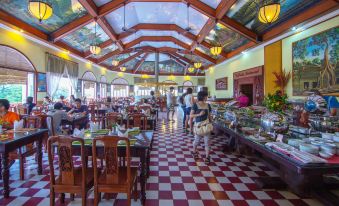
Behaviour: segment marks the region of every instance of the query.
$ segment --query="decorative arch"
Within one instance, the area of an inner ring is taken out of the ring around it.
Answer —
[[[188,80],[184,82],[183,85],[183,86],[188,87],[194,86],[192,85],[194,84],[190,81]]]
[[[107,84],[107,79],[103,74],[100,78],[100,82],[103,83]]]
[[[18,50],[10,46],[6,45],[0,44],[0,68],[8,69],[12,69],[21,71],[32,72],[36,73],[36,68],[27,56]]]
[[[122,78],[117,78],[112,81],[112,85],[129,85],[128,81],[126,79]]]
[[[92,81],[96,82],[97,80],[97,79],[94,73],[90,71],[86,71],[83,75],[82,78],[83,79],[81,80]]]

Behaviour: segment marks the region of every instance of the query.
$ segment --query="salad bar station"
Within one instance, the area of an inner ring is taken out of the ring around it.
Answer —
[[[307,127],[300,126],[296,121],[298,113],[295,109],[290,108],[286,109],[282,112],[278,112],[262,106],[254,106],[242,108],[232,106],[232,102],[225,104],[212,104],[212,110],[215,134],[224,135],[227,140],[227,144],[224,150],[235,150],[240,153],[248,155],[255,155],[263,161],[266,165],[280,176],[279,182],[287,185],[291,190],[297,194],[305,197],[319,193],[321,197],[329,205],[334,202],[338,202],[337,196],[331,196],[329,191],[324,192],[324,188],[339,187],[338,181],[339,167],[339,121],[338,117],[332,117],[316,114],[310,114]],[[274,177],[258,177],[256,183],[259,185],[265,185],[264,181],[269,184],[276,181]],[[331,187],[326,184],[331,182]]]

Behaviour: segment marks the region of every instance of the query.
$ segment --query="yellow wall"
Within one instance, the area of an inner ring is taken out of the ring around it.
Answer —
[[[104,68],[99,68],[91,64],[80,61],[71,57],[67,54],[63,52],[57,51],[47,47],[34,42],[29,39],[25,38],[20,32],[14,32],[6,30],[0,28],[0,44],[11,46],[21,52],[28,57],[38,72],[45,72],[46,70],[45,53],[47,52],[64,58],[79,63],[79,79],[87,71],[92,71],[99,81],[101,75],[105,75],[108,82],[111,82],[113,79],[121,77],[126,79],[130,85],[134,85],[134,75],[132,75],[121,73],[121,74],[109,71]],[[184,81],[184,77],[175,77],[174,80],[176,82],[181,86]],[[38,100],[42,100],[45,95],[46,97],[46,92],[38,92]],[[197,83],[197,77],[192,77],[191,80],[195,86]],[[167,80],[168,77],[160,77],[161,81]]]
[[[339,16],[338,16],[320,24],[301,32],[287,38],[282,41],[282,68],[283,68],[287,71],[291,71],[292,69],[292,43],[296,41],[300,40],[329,29],[335,27],[339,26]],[[294,99],[303,98],[305,97],[296,96],[292,96],[292,80],[288,83],[287,90],[287,95]]]
[[[229,98],[233,97],[233,73],[239,71],[259,66],[264,65],[264,47],[256,50],[242,54],[234,60],[224,63],[218,65],[213,68],[209,69],[206,74],[206,85],[210,91],[210,95],[212,96],[216,95],[217,98]],[[215,90],[215,80],[224,77],[228,77],[228,90]]]
[[[270,94],[268,93],[273,94],[277,89],[274,83],[275,77],[273,73],[274,72],[280,73],[282,69],[282,41],[278,41],[265,47],[264,50],[264,60],[265,64],[264,75],[265,82],[264,86],[265,90],[265,95]]]

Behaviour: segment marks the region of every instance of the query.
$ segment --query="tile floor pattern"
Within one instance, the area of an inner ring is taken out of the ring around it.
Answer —
[[[166,123],[160,119],[155,133],[153,150],[151,153],[151,169],[150,176],[147,183],[147,195],[146,206],[188,206],[227,206],[236,205],[243,206],[247,205],[256,206],[272,206],[279,205],[284,206],[295,205],[299,206],[308,205],[316,206],[321,205],[318,201],[311,199],[302,199],[288,191],[266,190],[262,190],[257,188],[252,178],[265,175],[273,176],[276,175],[260,162],[253,158],[238,155],[226,154],[222,153],[223,139],[220,137],[211,137],[212,153],[212,162],[207,166],[200,158],[197,162],[191,156],[193,136],[189,136],[184,133],[180,123]],[[49,168],[46,154],[44,154],[44,166],[43,175],[36,175],[36,165],[34,159],[28,160],[26,166],[26,181],[19,181],[19,170],[17,162],[11,169],[10,184],[11,190],[10,199],[5,199],[0,195],[0,205],[19,206],[19,205],[32,206],[45,206],[49,205]],[[126,205],[125,195],[119,194],[110,200],[102,200],[100,205]],[[66,205],[81,205],[81,200],[78,196],[74,201],[70,202],[69,195],[66,195]],[[88,205],[93,205],[93,191],[89,195]],[[140,201],[134,202],[132,200],[132,205],[140,205]],[[2,181],[0,181],[0,193],[2,193]],[[203,148],[200,146],[200,153],[203,154]],[[57,199],[56,205],[61,205]]]

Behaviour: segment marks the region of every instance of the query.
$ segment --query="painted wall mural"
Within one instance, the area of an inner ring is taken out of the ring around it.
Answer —
[[[278,20],[270,25],[268,24],[264,24],[259,21],[257,16],[258,12],[258,3],[263,2],[260,0],[254,0],[248,1],[242,0],[238,0],[231,8],[226,15],[244,25],[248,28],[260,34],[264,33],[271,28],[284,21],[301,12],[305,9],[321,1],[317,0],[280,0],[281,7],[281,11]],[[279,0],[270,0],[270,2],[275,2]]]
[[[223,51],[228,52],[229,52],[235,49],[248,43],[250,41],[249,40],[240,34],[236,32],[235,32],[221,24],[217,24],[215,27],[209,34],[205,39],[206,41],[212,45],[219,45],[223,46]]]
[[[143,72],[154,72],[155,64],[155,62],[153,61],[145,61],[140,67],[138,71]]]
[[[71,22],[87,13],[85,9],[81,6],[77,6],[73,12],[72,5],[72,0],[49,0],[46,2],[50,3],[53,8],[53,15],[49,19],[45,20],[40,24],[38,19],[31,16],[28,10],[28,0],[0,0],[0,8],[10,14],[15,15],[14,17],[18,18],[23,21],[46,33],[50,33]]]
[[[292,72],[293,88],[293,95],[305,95],[312,89],[318,89],[324,93],[339,93],[339,67],[338,63],[339,57],[339,27],[336,27],[295,42],[292,45],[292,62],[293,68]]]
[[[166,61],[159,62],[159,72],[162,73],[170,73],[174,74],[183,73],[184,71],[184,70],[183,66],[182,66],[176,62],[172,60],[164,60]]]
[[[65,42],[69,45],[81,51],[85,51],[89,50],[89,46],[94,42],[97,44],[99,44],[109,39],[108,35],[103,31],[101,27],[94,22],[85,26],[66,36],[62,39]],[[96,26],[96,35],[95,32],[95,24]]]

